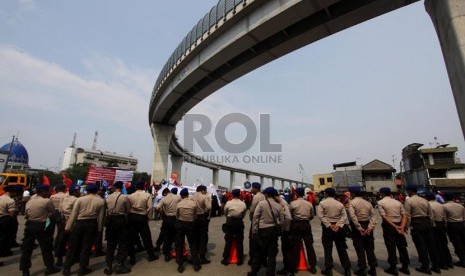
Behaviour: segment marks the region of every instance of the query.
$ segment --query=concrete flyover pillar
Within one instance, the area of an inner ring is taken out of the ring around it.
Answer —
[[[234,187],[235,181],[235,173],[234,171],[230,171],[230,189],[231,191]]]
[[[169,151],[169,147],[171,140],[173,134],[175,130],[175,126],[173,126],[151,123],[151,129],[152,135],[154,142],[154,154],[152,170],[152,181],[158,183],[163,179],[167,180],[168,159]]]
[[[175,156],[171,155],[170,160],[171,158],[172,168],[172,173],[176,173],[178,177],[178,182],[181,182],[182,171],[182,167],[183,163],[184,160],[182,156]]]
[[[281,180],[281,188],[284,192],[284,184],[285,186],[284,180]]]
[[[272,178],[272,187],[275,188],[276,180],[275,178]]]
[[[212,169],[212,183],[215,185],[219,185],[219,169]]]
[[[251,175],[247,173],[246,175],[245,175],[247,180],[250,181],[251,181],[250,177],[251,179]]]
[[[265,177],[264,176],[260,176],[260,182],[263,187],[265,181]]]
[[[461,124],[462,132],[465,138],[465,1],[461,0],[425,0],[425,6],[426,10],[430,16],[435,27],[439,40],[448,73],[459,118]]]

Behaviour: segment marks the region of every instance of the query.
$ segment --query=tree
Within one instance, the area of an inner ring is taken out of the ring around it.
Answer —
[[[138,181],[140,180],[146,182],[150,182],[152,176],[145,172],[139,172],[135,171],[133,177],[132,182]]]
[[[74,164],[70,167],[64,171],[64,172],[68,178],[69,178],[74,182],[72,183],[76,183],[78,179],[83,180],[85,180],[91,164],[89,163],[83,163],[81,164]]]

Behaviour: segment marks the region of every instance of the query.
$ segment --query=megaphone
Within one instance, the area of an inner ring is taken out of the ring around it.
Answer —
[[[245,181],[244,184],[244,188],[246,189],[250,189],[252,185],[251,184],[249,181]]]

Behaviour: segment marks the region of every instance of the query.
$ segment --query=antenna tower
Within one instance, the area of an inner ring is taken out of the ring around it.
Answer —
[[[93,141],[92,150],[97,150],[97,143],[98,135],[98,131],[95,131],[94,139]]]

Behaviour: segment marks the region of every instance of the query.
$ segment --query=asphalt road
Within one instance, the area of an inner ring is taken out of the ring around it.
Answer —
[[[225,221],[224,217],[216,217],[211,219],[209,231],[209,253],[208,258],[212,261],[211,264],[203,265],[199,272],[194,272],[192,266],[187,266],[183,275],[220,275],[225,276],[229,275],[233,276],[246,275],[250,268],[246,263],[248,259],[246,255],[245,264],[241,266],[233,265],[224,266],[220,263],[224,246],[224,238],[221,228],[221,224]],[[163,259],[163,255],[160,259],[153,262],[147,262],[145,251],[137,254],[137,261],[136,265],[132,267],[131,275],[178,275],[177,266],[174,259],[167,263]],[[375,247],[379,265],[378,270],[378,275],[385,275],[383,269],[387,267],[387,254],[382,235],[382,231],[379,224],[375,230]],[[19,269],[20,249],[15,247],[13,256],[5,258],[0,258],[0,261],[4,261],[5,265],[0,268],[0,275],[21,275]],[[312,230],[315,242],[314,245],[318,261],[317,274],[320,275],[321,268],[324,264],[323,249],[321,242],[321,227],[317,218],[312,221]],[[41,256],[40,249],[38,248],[33,251],[31,275],[43,275],[45,268]],[[406,238],[409,246],[408,250],[410,254],[411,262],[411,275],[425,275],[415,271],[415,267],[419,266],[417,254],[410,235]],[[104,275],[103,270],[105,266],[104,256],[90,259],[90,265],[94,272],[90,275]],[[348,251],[352,266],[353,271],[357,270],[356,254],[351,240],[348,240]],[[158,237],[161,221],[151,221],[150,225],[152,232],[152,236],[154,243]],[[340,275],[343,271],[338,259],[336,251],[334,247],[333,252],[335,266],[333,271],[335,275]],[[443,271],[442,275],[463,275],[465,272],[465,268],[454,267],[456,268]],[[22,239],[24,228],[24,219],[21,215],[19,218],[18,243]],[[282,269],[282,254],[279,253],[277,259],[277,269]],[[246,233],[244,243],[245,254],[248,254],[248,233]],[[78,266],[76,263],[71,270],[72,274],[77,275]],[[297,275],[311,275],[308,271],[301,271]],[[457,260],[451,244],[449,244],[455,262]],[[245,221],[247,230],[250,223],[246,217]],[[263,268],[258,275],[265,275],[265,271]]]

